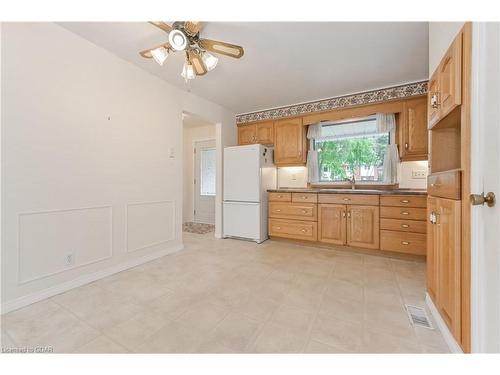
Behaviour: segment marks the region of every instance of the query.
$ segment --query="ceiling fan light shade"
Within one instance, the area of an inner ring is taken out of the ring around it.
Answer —
[[[203,52],[202,55],[202,60],[206,67],[208,71],[209,71],[213,70],[216,66],[218,62],[218,58],[208,52]]]
[[[176,30],[172,30],[169,34],[169,42],[172,48],[177,51],[182,51],[186,49],[188,42],[188,40],[186,36],[182,31],[178,30],[174,29]]]
[[[192,65],[186,61],[184,64],[181,74],[181,75],[186,81],[194,79],[196,76],[194,69]]]
[[[168,56],[168,51],[167,49],[163,47],[161,47],[151,50],[151,54],[155,61],[161,66],[162,66]]]

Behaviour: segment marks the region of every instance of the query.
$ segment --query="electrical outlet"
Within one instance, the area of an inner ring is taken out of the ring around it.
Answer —
[[[412,178],[415,179],[425,179],[427,175],[426,170],[412,170]]]
[[[74,263],[74,255],[72,252],[71,254],[67,254],[66,257],[66,265],[73,265]]]

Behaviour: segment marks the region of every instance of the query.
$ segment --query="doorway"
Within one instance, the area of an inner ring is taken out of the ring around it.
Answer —
[[[193,214],[195,223],[215,224],[215,206],[216,184],[216,158],[215,139],[203,141],[195,141],[193,146],[194,154],[194,196],[193,203],[194,201]]]
[[[183,146],[184,150],[183,154],[184,158],[183,165],[183,230],[186,232],[197,233],[201,234],[214,231],[216,204],[217,157],[216,134],[216,125],[195,115],[183,113]]]

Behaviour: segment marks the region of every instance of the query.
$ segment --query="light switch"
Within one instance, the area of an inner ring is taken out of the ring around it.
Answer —
[[[422,169],[415,169],[413,170],[412,171],[412,179],[425,179],[427,175],[427,171]]]

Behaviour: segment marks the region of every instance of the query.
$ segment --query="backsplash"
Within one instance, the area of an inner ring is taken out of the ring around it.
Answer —
[[[427,185],[428,161],[412,161],[410,162],[404,162],[400,163],[399,174],[399,188],[422,189],[426,189]],[[303,188],[307,187],[307,167],[283,167],[278,169],[278,188]]]

